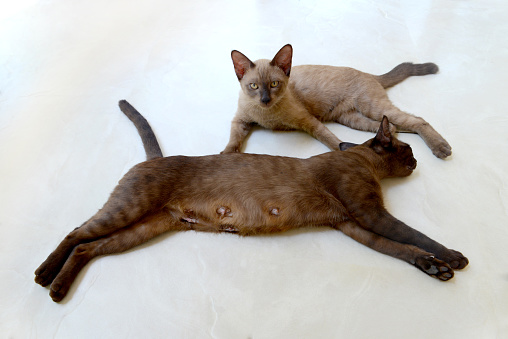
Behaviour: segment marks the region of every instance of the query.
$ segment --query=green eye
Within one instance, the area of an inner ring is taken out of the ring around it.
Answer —
[[[255,83],[251,83],[250,85],[250,89],[251,88],[255,90],[258,89],[258,85]]]
[[[273,89],[274,88],[278,86],[279,85],[279,81],[272,81],[270,85]]]

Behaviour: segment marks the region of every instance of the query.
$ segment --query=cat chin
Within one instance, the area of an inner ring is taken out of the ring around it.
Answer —
[[[401,173],[400,172],[400,177],[406,177],[410,175],[414,172],[414,168],[407,167],[405,172]]]

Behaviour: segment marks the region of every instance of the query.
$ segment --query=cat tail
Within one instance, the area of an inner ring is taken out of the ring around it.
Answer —
[[[375,76],[376,79],[385,89],[393,86],[401,82],[407,78],[411,76],[418,76],[437,73],[439,69],[437,65],[433,63],[414,64],[409,62],[400,64],[387,73],[379,76]]]
[[[159,144],[153,131],[147,120],[129,103],[125,100],[119,100],[119,106],[122,112],[132,121],[136,128],[141,138],[146,153],[147,161],[152,159],[163,156]]]

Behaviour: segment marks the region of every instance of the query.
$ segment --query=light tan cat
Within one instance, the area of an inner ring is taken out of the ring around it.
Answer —
[[[274,130],[303,130],[333,150],[339,150],[340,141],[323,123],[333,121],[359,130],[376,132],[383,115],[387,116],[392,124],[392,133],[397,130],[418,133],[438,158],[445,158],[451,154],[451,145],[423,119],[402,111],[393,105],[387,95],[385,89],[395,85],[410,76],[432,74],[438,71],[437,65],[430,63],[421,64],[403,63],[384,75],[376,76],[350,68],[318,65],[306,65],[291,67],[292,59],[292,46],[288,44],[281,48],[272,60],[263,59],[253,62],[236,50],[231,54],[236,74],[240,82],[241,88],[237,111],[232,123],[229,143],[222,153],[240,152],[242,144],[253,126],[257,125]]]

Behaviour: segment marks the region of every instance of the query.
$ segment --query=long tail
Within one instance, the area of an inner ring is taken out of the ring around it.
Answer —
[[[163,156],[159,144],[153,131],[151,127],[145,118],[131,105],[125,100],[119,100],[119,106],[122,112],[132,121],[136,128],[142,140],[143,145],[146,153],[147,160]]]
[[[376,77],[376,79],[384,88],[388,88],[393,86],[401,82],[407,78],[411,76],[418,76],[437,73],[439,69],[437,65],[433,63],[415,64],[408,62],[400,64],[387,73]]]

